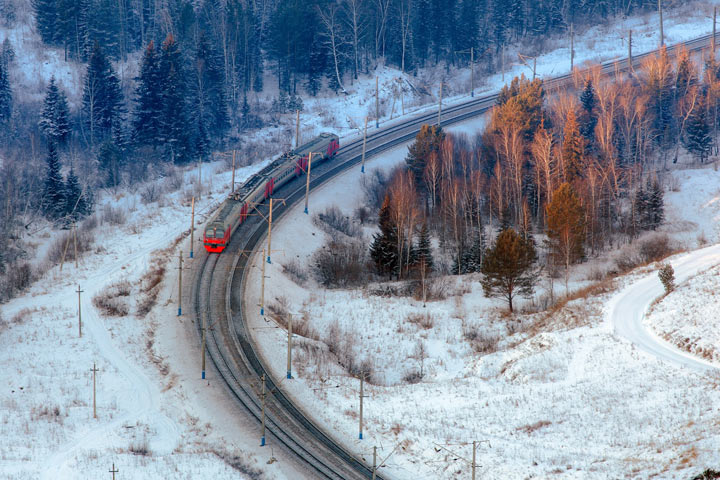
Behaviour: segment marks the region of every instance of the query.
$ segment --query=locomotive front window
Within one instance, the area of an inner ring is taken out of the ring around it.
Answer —
[[[211,229],[209,229],[205,231],[205,236],[208,238],[214,238],[214,231]]]

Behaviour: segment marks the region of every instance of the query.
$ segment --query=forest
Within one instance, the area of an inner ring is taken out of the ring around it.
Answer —
[[[705,63],[700,66],[682,49],[672,58],[664,47],[633,71],[602,79],[599,67],[574,72],[574,88],[546,92],[541,81],[516,78],[502,89],[485,130],[472,144],[467,137],[452,135],[435,126],[424,126],[411,146],[404,166],[393,171],[378,199],[383,199],[379,217],[380,233],[376,234],[369,251],[378,274],[386,278],[415,278],[428,275],[434,263],[429,253],[430,236],[437,238],[442,252],[453,260],[441,273],[484,273],[488,293],[495,293],[488,277],[504,268],[516,269],[510,279],[521,283],[503,287],[512,312],[513,287],[528,287],[527,273],[540,265],[553,277],[564,277],[566,288],[570,266],[634,239],[643,231],[656,230],[664,221],[664,209],[662,173],[679,161],[702,164],[716,151],[720,100],[720,69],[713,52],[704,52]],[[619,271],[669,253],[668,239],[659,237],[647,243],[643,258],[620,261]],[[497,265],[497,259],[514,257],[518,265]],[[491,245],[487,227],[500,233]],[[538,246],[534,235],[542,235],[544,241]],[[541,265],[537,264],[539,249],[543,252]]]
[[[472,47],[477,71],[490,72],[499,68],[499,53],[506,44],[521,42],[538,45],[548,35],[565,35],[570,25],[589,24],[655,8],[651,0],[357,0],[197,0],[31,0],[0,0],[0,26],[10,29],[27,20],[47,48],[56,48],[66,62],[83,65],[79,101],[70,102],[66,86],[50,78],[43,99],[23,94],[23,85],[12,85],[10,72],[19,67],[12,42],[6,37],[0,49],[0,200],[4,213],[0,218],[0,277],[15,272],[23,264],[23,278],[1,282],[0,299],[6,299],[30,280],[25,235],[46,220],[64,229],[92,211],[94,191],[118,188],[147,178],[171,165],[206,160],[211,153],[241,146],[249,133],[263,128],[283,113],[303,109],[302,100],[326,91],[339,95],[360,75],[370,73],[379,65],[389,65],[411,74],[436,65],[467,67]],[[133,65],[138,76],[122,86],[118,69]],[[278,96],[270,103],[260,101],[269,81]]]

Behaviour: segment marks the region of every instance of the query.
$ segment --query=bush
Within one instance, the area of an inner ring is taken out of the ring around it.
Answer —
[[[126,214],[124,210],[118,207],[114,207],[110,204],[106,204],[103,208],[101,220],[101,223],[105,224],[114,225],[124,225],[127,220]]]
[[[73,238],[74,234],[72,231],[66,231],[55,240],[51,245],[49,249],[47,258],[51,263],[56,264],[62,261],[64,256],[64,261],[67,262],[75,260],[75,241],[77,247],[78,259],[84,253],[90,250],[92,245],[92,235],[88,231],[78,230],[76,240]]]
[[[665,264],[659,269],[658,274],[660,280],[664,287],[666,294],[668,294],[675,289],[674,276],[674,271],[673,267],[669,264]]]
[[[383,170],[375,169],[367,175],[367,179],[364,181],[362,186],[365,198],[365,204],[370,208],[374,210],[379,210],[382,204],[390,177]]]
[[[336,238],[335,232],[339,232],[351,238],[358,237],[362,234],[359,226],[353,223],[351,219],[343,214],[343,213],[338,207],[333,205],[333,206],[326,208],[324,212],[313,215],[313,224],[327,233]]]
[[[130,308],[126,299],[122,298],[130,295],[132,288],[131,284],[127,281],[120,281],[108,285],[104,288],[96,295],[92,299],[93,305],[101,311],[106,316],[116,316],[120,317],[128,315]]]
[[[673,249],[671,245],[669,236],[666,234],[655,234],[641,241],[639,247],[639,252],[641,257],[645,263],[655,262],[663,259],[673,253]]]
[[[324,286],[330,288],[356,286],[364,283],[367,277],[366,260],[366,247],[362,242],[354,241],[341,243],[336,241],[331,241],[314,253],[311,261],[312,271],[317,281]]]
[[[308,279],[308,273],[306,269],[302,267],[298,261],[293,259],[288,262],[282,265],[283,273],[289,277],[297,284],[301,286],[305,285]]]

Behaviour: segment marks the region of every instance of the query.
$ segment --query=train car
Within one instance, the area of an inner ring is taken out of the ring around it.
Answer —
[[[330,133],[324,133],[309,142],[279,157],[245,182],[235,193],[230,195],[216,212],[206,226],[203,239],[205,249],[212,253],[221,253],[228,244],[233,233],[247,217],[255,206],[272,196],[273,191],[292,179],[305,173],[307,169],[310,153],[313,152],[313,163],[325,161],[335,156],[339,148],[339,139],[337,135]]]

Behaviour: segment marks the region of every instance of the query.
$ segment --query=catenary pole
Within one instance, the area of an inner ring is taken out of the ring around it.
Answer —
[[[570,27],[570,70],[572,73],[572,71],[574,67],[574,26],[571,22]]]
[[[299,114],[299,110],[300,109],[296,110],[296,148],[300,147],[299,146],[300,136],[300,127]]]
[[[237,150],[233,149],[232,154],[232,168],[231,193],[234,194],[235,190],[235,178],[236,158],[236,151]]]
[[[266,442],[266,416],[265,412],[266,404],[266,377],[264,372],[261,377],[262,383],[262,391],[261,395],[262,405],[262,414],[261,421],[262,427],[261,446],[265,446]]]
[[[441,125],[442,102],[443,85],[442,81],[440,84],[439,96],[438,113],[438,127],[442,126]]]
[[[308,161],[308,165],[306,175],[306,183],[305,202],[304,213],[308,215],[308,209],[309,189],[310,177],[312,160],[313,156],[313,152],[309,152]]]
[[[717,11],[717,7],[713,7],[713,32],[711,44],[711,51],[713,56],[713,60],[715,60],[716,42],[716,25]]]
[[[376,128],[379,128],[379,78],[380,77],[376,76]]]
[[[93,418],[97,419],[96,410],[96,373],[99,371],[96,366],[96,364],[94,361],[92,370],[91,371],[93,374]]]
[[[360,383],[359,406],[359,439],[362,440],[363,438],[363,410],[364,388],[364,381],[365,373],[361,372],[360,379]]]
[[[112,469],[108,471],[112,474],[112,480],[115,480],[115,474],[120,472],[118,468],[117,470],[113,462],[112,467]]]
[[[375,445],[373,448],[373,461],[372,476],[372,480],[376,480],[377,462],[377,448]]]
[[[183,261],[182,254],[182,250],[179,253],[179,264],[178,271],[179,269],[178,282],[178,316],[182,316],[182,265]]]
[[[265,268],[266,264],[265,261],[266,251],[267,250],[263,249],[263,256],[261,260],[262,265],[261,274],[262,275],[261,280],[261,291],[260,308],[261,306],[260,312],[261,316],[264,316],[264,303],[265,281]]]
[[[471,474],[471,478],[472,480],[476,480],[476,451],[477,441],[473,441],[472,444],[472,455]]]
[[[206,316],[203,312],[202,317],[202,341],[201,364],[201,378],[204,379],[206,378],[206,339],[207,329],[206,320]]]
[[[288,330],[287,353],[287,380],[292,378],[291,370],[292,354],[292,314],[288,312],[287,332]]]
[[[368,118],[366,115],[365,120],[363,139],[362,157],[361,168],[361,173],[365,173],[365,160],[366,150],[367,130]]]
[[[191,210],[191,216],[190,245],[190,252],[189,257],[193,259],[194,251],[194,226],[195,204],[195,198],[193,195],[192,199]]]
[[[269,206],[268,229],[267,253],[267,263],[271,263],[271,243],[272,223],[273,201],[272,196],[269,201]]]
[[[474,47],[470,47],[470,57],[471,77],[471,97],[474,97]]]
[[[628,43],[628,67],[632,73],[633,70],[632,51],[632,31],[630,28],[629,32]]]
[[[660,46],[661,48],[664,44],[663,21],[662,8],[662,0],[658,0],[659,25],[660,31],[659,29],[660,39]]]

